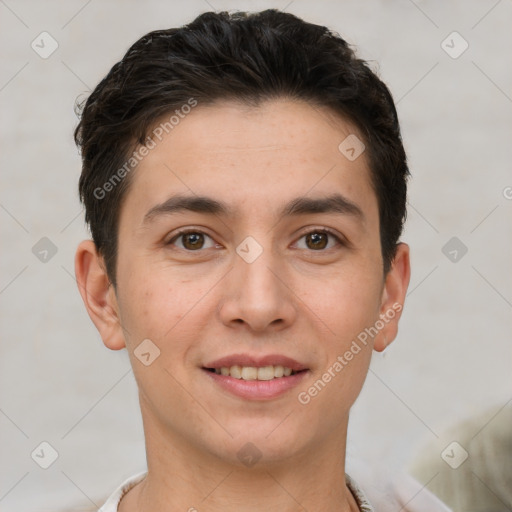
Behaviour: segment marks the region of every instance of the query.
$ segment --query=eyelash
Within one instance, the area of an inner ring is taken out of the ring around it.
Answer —
[[[315,233],[322,233],[326,234],[335,239],[337,243],[341,246],[347,246],[346,242],[338,235],[335,232],[328,228],[323,227],[319,228],[312,229],[302,234],[298,239],[298,241],[310,234]],[[209,238],[213,240],[211,236],[204,232],[198,229],[186,228],[182,230],[177,232],[165,245],[173,245],[175,241],[184,235],[191,233],[198,234],[202,234]],[[202,248],[195,251],[191,250],[184,249],[178,248],[181,250],[192,253],[195,252],[201,252]],[[310,249],[311,252],[317,252],[319,253],[327,251],[332,248],[327,249],[316,250]]]

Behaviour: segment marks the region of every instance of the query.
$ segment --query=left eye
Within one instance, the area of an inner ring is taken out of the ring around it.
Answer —
[[[169,244],[175,244],[178,248],[190,251],[192,251],[214,247],[215,243],[212,238],[205,234],[205,233],[193,231],[183,232],[177,235],[169,241]]]
[[[339,238],[332,234],[326,231],[317,230],[319,231],[313,231],[301,237],[297,243],[297,247],[301,249],[320,250],[328,249],[340,244]],[[303,245],[300,241],[304,241]]]

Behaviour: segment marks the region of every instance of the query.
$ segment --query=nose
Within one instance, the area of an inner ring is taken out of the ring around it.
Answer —
[[[296,316],[295,297],[287,280],[283,266],[269,250],[264,250],[260,256],[254,261],[249,263],[236,254],[233,269],[227,275],[223,295],[218,309],[221,321],[228,327],[245,328],[254,332],[279,331],[293,324]]]

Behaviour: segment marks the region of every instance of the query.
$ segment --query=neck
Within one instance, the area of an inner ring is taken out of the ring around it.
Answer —
[[[247,467],[227,461],[196,447],[191,447],[187,440],[175,433],[171,434],[149,416],[143,414],[145,431],[148,472],[146,478],[132,489],[122,500],[118,512],[172,512],[178,510],[193,512],[238,512],[242,510],[246,512],[295,512],[305,510],[309,512],[355,512],[359,510],[353,496],[345,483],[345,464],[346,422],[334,439],[322,439],[322,445],[308,447],[283,460],[266,460],[264,456],[252,467]]]

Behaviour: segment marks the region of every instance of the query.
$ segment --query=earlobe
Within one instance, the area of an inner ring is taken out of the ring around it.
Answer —
[[[397,246],[397,250],[393,260],[391,268],[386,276],[382,297],[380,313],[380,317],[382,328],[375,340],[374,345],[374,349],[379,352],[383,351],[395,338],[398,332],[398,325],[401,315],[410,278],[410,265],[409,248],[407,244],[401,243]]]
[[[118,307],[113,287],[106,272],[102,257],[98,253],[93,240],[85,240],[78,245],[75,258],[75,274],[80,294],[89,315],[99,332],[105,345],[112,350],[120,350],[126,346],[124,337],[119,320]]]

